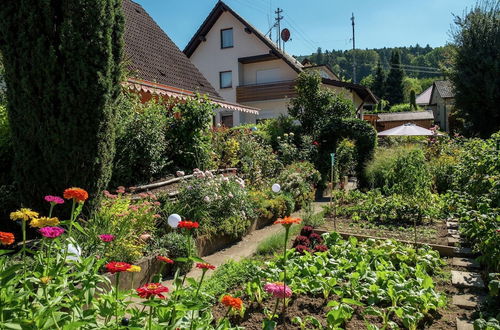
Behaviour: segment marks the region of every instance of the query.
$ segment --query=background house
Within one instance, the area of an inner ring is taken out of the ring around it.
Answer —
[[[403,112],[388,113],[368,114],[363,115],[364,120],[369,121],[375,128],[379,132],[403,125],[407,123],[412,123],[418,126],[429,129],[434,125],[434,116],[432,110],[427,110],[425,111]]]
[[[124,43],[125,63],[129,72],[126,84],[133,90],[139,93],[143,102],[147,101],[155,95],[160,95],[164,98],[176,99],[180,101],[197,93],[207,95],[209,99],[220,107],[216,112],[227,111],[249,113],[254,116],[258,114],[258,109],[229,102],[223,99],[210,83],[202,74],[180,50],[140,5],[130,0],[123,0],[123,7],[125,22]]]
[[[428,108],[433,110],[435,121],[442,131],[450,132],[449,118],[450,114],[454,108],[455,101],[454,100],[454,95],[453,86],[451,82],[447,80],[443,80],[441,81],[436,81],[432,86],[431,96],[429,101]]]
[[[323,85],[353,101],[357,109],[361,110],[363,105],[376,103],[376,99],[369,89],[360,85],[343,82],[326,66],[305,66],[278,48],[276,44],[246,21],[223,2],[219,1],[199,28],[185,48],[184,52],[224,99],[230,102],[242,104],[251,107],[260,109],[259,114],[229,111],[220,113],[216,119],[219,122],[231,121],[235,125],[246,123],[254,123],[259,120],[277,117],[288,113],[288,101],[295,96],[295,80],[300,72],[307,70],[318,70],[323,78]]]

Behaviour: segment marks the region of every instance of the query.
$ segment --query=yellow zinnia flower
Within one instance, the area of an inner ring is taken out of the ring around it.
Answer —
[[[28,208],[20,208],[22,209],[10,213],[10,218],[15,221],[16,220],[18,220],[27,221],[27,220],[36,218],[40,215],[38,213]]]
[[[133,265],[126,271],[131,272],[139,272],[141,271],[141,267],[136,265]]]
[[[57,226],[60,222],[58,218],[56,217],[50,218],[46,217],[43,217],[39,218],[35,218],[31,220],[30,225],[32,227],[37,228],[41,228],[51,226]]]

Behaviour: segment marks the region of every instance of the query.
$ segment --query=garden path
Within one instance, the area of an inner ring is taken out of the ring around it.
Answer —
[[[260,242],[284,230],[282,226],[276,226],[270,225],[258,230],[257,230],[246,236],[239,242],[227,248],[210,255],[203,257],[206,262],[215,266],[218,267],[226,263],[230,260],[238,261],[242,259],[250,257],[255,253]],[[322,211],[322,207],[328,204],[328,199],[322,199],[312,203],[314,213],[318,213]],[[198,279],[200,278],[202,273],[200,269],[194,268],[187,274],[187,277]],[[304,211],[300,210],[292,214],[292,217],[301,217]],[[163,281],[163,284],[171,289],[173,281],[171,280]],[[211,272],[208,272],[206,276],[210,276]]]

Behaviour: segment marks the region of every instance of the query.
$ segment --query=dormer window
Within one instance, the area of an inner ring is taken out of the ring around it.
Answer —
[[[233,46],[233,29],[231,28],[227,28],[229,29],[222,29],[221,32],[221,48],[223,49],[228,48],[232,48]]]

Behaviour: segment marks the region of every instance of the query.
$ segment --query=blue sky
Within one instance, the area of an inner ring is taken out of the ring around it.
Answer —
[[[319,47],[326,49],[347,49],[352,47],[351,36],[352,30],[350,18],[353,11],[356,19],[356,48],[376,48],[414,45],[418,43],[422,46],[428,44],[434,47],[444,45],[450,40],[449,31],[453,21],[453,14],[461,15],[465,9],[474,5],[476,0],[307,0],[226,0],[225,2],[249,22],[265,33],[274,21],[274,11],[278,6],[284,10],[282,26],[291,29],[292,39],[286,46],[286,51],[294,55],[304,55],[312,53]],[[183,49],[215,4],[217,0],[134,0],[140,3],[178,46]]]

